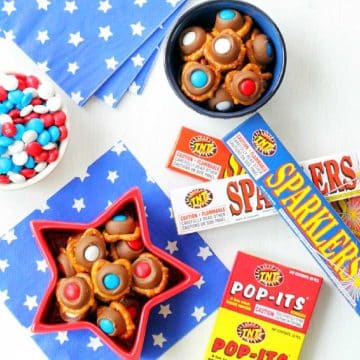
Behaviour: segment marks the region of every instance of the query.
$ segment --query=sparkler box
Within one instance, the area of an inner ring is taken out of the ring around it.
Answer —
[[[267,196],[290,227],[321,266],[345,298],[359,315],[360,313],[360,245],[359,241],[346,226],[336,212],[306,175],[301,167],[290,154],[273,131],[259,114],[255,114],[224,137],[225,145],[243,165],[249,175],[253,178],[263,194]]]
[[[185,234],[246,221],[278,214],[270,201],[262,192],[248,174],[244,173],[242,166],[234,159],[230,161],[232,170],[227,166],[226,173],[235,170],[243,174],[206,182],[172,190],[170,194],[175,222],[179,234]],[[300,163],[305,172],[313,182],[323,193],[327,193],[327,200],[343,199],[339,203],[359,192],[359,182],[356,175],[359,170],[358,153],[342,154],[315,159]],[[230,159],[230,152],[225,148],[224,157]],[[216,144],[222,143],[220,140],[206,136],[209,141],[217,140]],[[205,139],[205,135],[197,133],[195,137]],[[225,174],[224,166],[221,173]],[[360,224],[358,231],[360,235]]]
[[[205,357],[205,360],[249,359],[262,360],[294,360],[298,359],[322,283],[322,278],[263,259],[242,252],[238,252],[233,268],[230,274]]]

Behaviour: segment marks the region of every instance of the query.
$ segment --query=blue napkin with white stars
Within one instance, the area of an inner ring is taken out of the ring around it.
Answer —
[[[200,280],[193,286],[162,304],[153,308],[150,315],[141,359],[156,359],[172,346],[177,341],[218,308],[229,272],[198,234],[179,236],[174,223],[169,200],[123,143],[119,142],[91,165],[83,176],[75,178],[47,201],[41,208],[34,211],[20,223],[0,238],[0,301],[7,306],[23,326],[29,329],[29,333],[50,359],[78,359],[80,353],[82,359],[116,359],[117,357],[97,336],[88,330],[68,331],[45,334],[31,334],[30,329],[35,313],[47,288],[50,278],[49,270],[30,230],[29,221],[36,219],[45,219],[70,222],[91,222],[112,202],[132,187],[137,186],[141,189],[145,205],[151,239],[154,244],[196,269],[201,275]]]
[[[0,13],[0,35],[15,42],[79,105],[83,105],[95,92],[110,105],[118,103],[124,92],[123,87],[129,88],[138,72],[140,65],[148,59],[165,35],[165,29],[160,29],[168,19],[167,28],[174,19],[171,15],[187,1],[185,0],[91,0],[74,0],[70,1],[50,0],[4,0]],[[138,51],[149,41],[146,52],[144,56]],[[121,72],[109,86],[108,80],[118,72]],[[115,90],[121,84],[118,94]],[[105,90],[99,90],[105,84]]]

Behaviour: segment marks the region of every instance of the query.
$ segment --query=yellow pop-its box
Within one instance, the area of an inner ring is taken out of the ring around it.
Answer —
[[[298,360],[310,319],[322,284],[322,278],[263,259],[240,252],[239,251],[230,275],[205,357],[205,360],[251,359],[256,360]]]

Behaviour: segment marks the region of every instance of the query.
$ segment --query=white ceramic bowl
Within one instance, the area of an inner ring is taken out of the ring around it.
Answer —
[[[67,137],[61,142],[58,148],[59,153],[56,161],[49,163],[47,167],[42,171],[38,173],[33,177],[28,179],[21,183],[16,183],[0,184],[0,191],[17,190],[26,188],[42,180],[48,176],[58,165],[62,159],[66,150],[68,144],[69,138],[69,119],[66,107],[62,105],[61,110],[66,114],[66,118],[65,125],[67,129],[68,133]],[[22,72],[21,73],[27,76],[32,75],[36,76],[40,80],[40,84],[45,84],[50,82],[41,77],[41,75],[29,74]],[[20,73],[19,71],[0,71],[4,74],[16,73]],[[57,92],[55,87],[55,94],[60,96],[62,100],[62,103],[64,103],[64,100],[61,95]]]

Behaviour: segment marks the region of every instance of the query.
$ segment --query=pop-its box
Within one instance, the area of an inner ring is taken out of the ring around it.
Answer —
[[[260,360],[294,360],[298,359],[320,289],[322,282],[322,278],[244,253],[238,252],[234,265],[229,278],[208,347],[205,358],[207,360],[249,359]]]
[[[301,167],[288,152],[279,139],[258,113],[236,128],[224,138],[225,144],[234,155],[243,165],[250,176],[254,179],[261,190],[272,202],[280,214],[318,262],[346,299],[359,315],[360,311],[360,242],[343,222],[337,213],[306,175]]]

